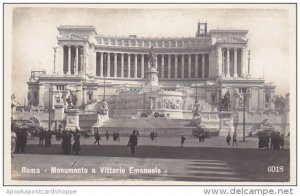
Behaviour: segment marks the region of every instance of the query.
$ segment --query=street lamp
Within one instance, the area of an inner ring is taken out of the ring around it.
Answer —
[[[243,112],[243,140],[241,141],[245,142],[246,141],[245,138],[245,133],[246,117],[246,106],[247,100],[251,95],[249,91],[249,88],[240,88],[240,93],[237,93],[237,96],[241,99],[242,99],[241,103],[240,101],[238,106],[239,108],[242,104]]]

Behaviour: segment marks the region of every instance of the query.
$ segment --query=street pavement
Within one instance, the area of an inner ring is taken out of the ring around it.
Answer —
[[[258,137],[245,137],[246,142],[242,142],[242,137],[237,138],[238,143],[237,146],[232,147],[232,142],[229,147],[226,142],[226,137],[218,136],[219,137],[213,136],[209,138],[206,138],[204,143],[200,143],[198,139],[191,136],[185,136],[186,140],[185,139],[184,147],[204,147],[227,148],[258,148]],[[180,146],[181,137],[158,137],[152,141],[151,141],[150,137],[138,137],[138,146]],[[124,146],[127,145],[129,137],[120,137],[120,142],[114,142],[111,136],[108,140],[103,136],[101,136],[100,145],[120,145]],[[86,138],[81,137],[79,142],[83,145],[92,145],[95,141],[94,137]],[[39,142],[37,137],[28,139],[28,144],[38,144]],[[57,141],[53,135],[52,140],[52,144],[61,144],[61,141]],[[289,149],[289,139],[285,137],[285,148]]]
[[[257,148],[258,138],[246,138],[246,142],[239,142],[243,139],[238,137],[238,146],[227,145],[225,141],[225,137],[212,137],[205,140],[205,143],[200,143],[199,140],[192,137],[186,136],[186,141],[183,147],[180,147],[180,137],[159,137],[153,141],[146,137],[140,137],[138,143],[136,154],[132,156],[129,149],[126,145],[128,141],[128,137],[121,137],[119,142],[115,142],[102,137],[100,141],[100,145],[94,145],[94,137],[87,139],[80,137],[81,147],[80,155],[63,155],[62,152],[61,142],[52,138],[52,147],[38,146],[38,138],[29,138],[24,153],[15,154],[12,160],[12,180],[20,180],[25,184],[31,181],[92,181],[98,183],[103,183],[109,181],[117,182],[124,181],[159,181],[180,182],[184,181],[197,182],[243,182],[247,181],[252,182],[285,182],[289,181],[290,152],[288,146],[288,140],[284,141],[286,145],[284,150],[266,150]],[[89,171],[85,174],[65,174],[51,173],[51,167],[55,167],[59,169],[78,169],[83,168]],[[149,169],[160,170],[160,173],[156,173],[136,174],[130,173],[130,167],[144,169]],[[284,166],[284,172],[280,173],[268,173],[267,169],[269,165]],[[105,167],[114,168],[121,168],[126,171],[122,173],[101,173],[101,168]],[[31,171],[39,169],[41,173],[22,172],[22,167]],[[92,169],[96,169],[93,174]]]
[[[55,181],[59,180],[68,181],[85,181],[89,180],[94,181],[120,181],[124,180],[135,181],[200,181],[246,181],[247,179],[243,177],[227,165],[224,161],[218,160],[212,160],[172,159],[156,158],[110,157],[99,157],[95,156],[91,157],[79,156],[69,155],[71,156],[57,155],[30,155],[30,160],[26,154],[17,154],[12,161],[13,169],[12,174],[12,178],[18,180],[42,181],[47,180]],[[68,169],[86,168],[89,173],[81,174],[61,174],[53,173],[54,171],[52,167]],[[159,173],[144,174],[138,173],[130,173],[130,167],[134,168],[155,169],[162,171]],[[101,173],[101,169],[106,168],[121,168],[126,171],[123,173]],[[39,168],[41,173],[34,174],[22,173],[22,167],[29,168]],[[94,174],[91,169],[96,169]]]

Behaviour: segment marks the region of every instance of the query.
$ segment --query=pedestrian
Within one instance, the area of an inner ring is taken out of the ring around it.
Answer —
[[[258,141],[259,139],[258,144],[258,148],[260,148],[258,149],[263,148],[263,135],[260,133],[258,136]]]
[[[181,136],[181,147],[183,147],[183,145],[186,139],[183,135],[182,133]]]
[[[80,133],[78,129],[73,134],[73,136],[74,142],[72,151],[77,155],[79,154],[80,148]]]
[[[229,146],[230,146],[231,136],[229,132],[226,138],[226,141],[228,145]]]
[[[117,134],[114,130],[113,137],[113,141],[116,142],[117,138]]]
[[[16,148],[16,144],[17,136],[15,132],[13,131],[11,131],[11,158],[14,158],[13,154],[14,154]]]
[[[233,146],[235,146],[233,145],[237,146],[237,135],[238,134],[234,133],[232,138],[233,140],[232,139],[233,144],[232,142]]]
[[[109,138],[109,134],[107,130],[106,132],[106,140],[110,139]]]
[[[281,149],[283,150],[284,148],[284,136],[282,133],[280,136],[279,144]]]
[[[21,150],[21,152],[25,152],[25,147],[27,143],[27,131],[25,130],[19,129],[16,134],[17,134],[16,148],[16,152],[20,152],[18,151]]]
[[[63,131],[62,136],[62,146],[63,154],[69,154],[71,151],[71,137],[72,139],[71,131],[69,130],[67,131]]]
[[[52,133],[50,129],[45,133],[45,145],[46,147],[50,147],[51,145],[51,143]]]
[[[280,143],[281,137],[280,136],[280,132],[278,132],[274,134],[273,139],[273,150],[277,150],[280,149]]]
[[[135,149],[137,145],[138,141],[137,134],[136,136],[136,131],[134,130],[132,134],[131,133],[128,143],[127,147],[128,146],[130,147],[132,156],[135,154]]]
[[[95,138],[94,146],[97,142],[97,145],[101,145],[99,143],[101,138],[100,134],[98,132],[98,130],[97,130],[94,136]]]
[[[150,136],[151,141],[155,140],[154,139],[154,133],[155,132],[151,131]]]
[[[42,127],[39,132],[39,146],[43,146],[44,140],[44,135],[45,137],[44,132],[43,128]]]
[[[202,133],[200,133],[199,136],[199,141],[201,144],[202,140]]]
[[[116,133],[116,141],[120,142],[120,136],[118,130]]]

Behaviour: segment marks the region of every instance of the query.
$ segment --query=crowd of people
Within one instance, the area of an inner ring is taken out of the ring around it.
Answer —
[[[258,148],[261,149],[274,149],[272,150],[283,149],[284,147],[284,135],[279,132],[263,131],[265,132],[262,132],[258,133]]]
[[[80,130],[77,127],[75,131],[69,130],[61,130],[60,128],[58,132],[53,132],[49,129],[39,128],[38,135],[39,140],[38,145],[40,146],[51,147],[51,143],[52,135],[55,135],[55,140],[61,141],[62,151],[63,154],[69,154],[73,153],[76,155],[78,155],[80,151],[80,136],[83,135],[86,139],[86,131]],[[266,131],[258,133],[258,148],[263,149],[283,149],[284,145],[284,135],[277,132]],[[15,127],[11,135],[11,155],[13,158],[13,153],[20,153],[25,152],[25,147],[27,143],[27,139],[28,133],[26,129]],[[129,138],[127,146],[130,147],[131,154],[134,155],[136,151],[136,147],[138,143],[139,132],[135,128]],[[231,136],[229,132],[226,138],[226,142],[228,146],[237,146],[237,134],[235,133]],[[94,145],[100,145],[101,136],[98,129],[96,129],[93,134],[95,138]],[[113,142],[120,142],[120,136],[118,131],[114,131],[112,134]],[[204,143],[206,136],[204,132],[199,134],[198,138],[200,143]],[[183,147],[187,137],[181,134],[180,139],[180,146]],[[151,142],[157,137],[157,132],[151,130],[150,135]],[[110,137],[109,131],[107,131],[103,134],[106,138],[106,141],[108,141]],[[72,138],[73,140],[73,146],[72,143]]]
[[[228,146],[230,146],[231,140],[232,138],[232,146],[237,146],[237,135],[235,132],[231,138],[231,136],[229,132],[226,138],[226,142]]]

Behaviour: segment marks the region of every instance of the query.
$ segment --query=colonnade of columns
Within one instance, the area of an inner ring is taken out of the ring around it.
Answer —
[[[245,50],[244,48],[230,47],[218,47],[217,50],[217,54],[218,58],[217,60],[219,67],[219,75],[222,75],[226,77],[243,77],[244,71],[244,63],[243,61],[245,54],[244,55]]]
[[[60,70],[65,74],[74,75],[82,74],[82,73],[84,69],[84,46],[78,45],[61,45],[60,47],[59,45],[58,56],[58,60],[62,62],[63,64],[62,69],[64,70]]]
[[[96,76],[105,77],[135,78],[144,78],[148,65],[148,54],[141,54],[133,53],[135,54],[125,53],[96,52]],[[189,54],[157,54],[157,62],[159,74],[159,78],[209,78],[209,53],[199,53],[193,54]]]

